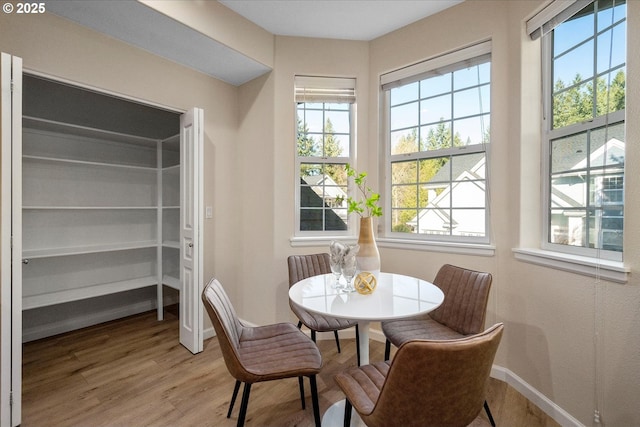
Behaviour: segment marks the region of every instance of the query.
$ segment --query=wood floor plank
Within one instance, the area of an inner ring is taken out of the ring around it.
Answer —
[[[155,311],[25,344],[23,359],[23,427],[55,426],[60,427],[200,427],[204,426],[231,427],[236,425],[240,402],[239,397],[230,420],[226,415],[235,380],[228,373],[216,338],[206,340],[203,353],[193,355],[180,344],[176,309],[165,312],[165,321],[157,321]],[[305,380],[307,410],[301,410],[297,379],[288,379],[256,384],[252,388],[246,422],[247,427],[309,427],[314,426],[309,381]],[[505,383],[491,379],[488,400],[498,427],[522,426],[539,427],[558,427],[556,423]],[[317,379],[321,412],[344,396],[333,380],[334,374],[356,364],[355,339],[341,339],[342,352],[338,354],[334,339],[318,340],[318,346],[323,356],[323,367]],[[372,342],[370,360],[382,360],[384,351],[383,343]]]

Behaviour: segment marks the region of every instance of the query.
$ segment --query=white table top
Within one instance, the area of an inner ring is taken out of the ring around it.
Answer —
[[[336,281],[332,274],[313,276],[302,280],[293,285],[289,291],[289,296],[292,301],[310,311],[339,318],[372,321],[386,320],[410,317],[423,313],[429,312],[441,305],[444,299],[444,294],[438,287],[429,282],[413,277],[397,274],[380,272],[378,276],[376,289],[370,294],[364,295],[357,292],[343,293],[333,287]]]

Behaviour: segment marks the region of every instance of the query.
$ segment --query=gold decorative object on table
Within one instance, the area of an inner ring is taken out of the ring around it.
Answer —
[[[373,273],[367,272],[360,272],[356,277],[354,284],[356,291],[361,294],[371,294],[375,289],[377,285],[377,280]]]

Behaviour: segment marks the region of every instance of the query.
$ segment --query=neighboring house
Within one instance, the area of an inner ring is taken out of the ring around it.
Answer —
[[[425,187],[429,190],[427,207],[421,210],[417,216],[407,223],[415,233],[467,236],[483,236],[485,228],[483,211],[476,209],[455,209],[461,207],[484,206],[485,194],[485,157],[463,156],[456,158],[450,171],[450,162],[437,173]],[[584,245],[586,219],[583,208],[587,202],[586,177],[588,168],[604,165],[619,164],[621,174],[624,167],[625,143],[613,137],[608,142],[593,150],[589,156],[585,155],[586,145],[583,137],[574,140],[566,139],[558,147],[567,153],[552,156],[555,161],[550,170],[559,172],[553,182],[551,206],[552,212],[551,228],[552,242],[580,246]],[[610,169],[607,175],[598,175],[593,178],[591,193],[595,199],[589,201],[591,205],[605,208],[594,213],[594,220],[600,222],[602,231],[603,248],[613,249],[622,247],[622,212],[619,207],[623,199],[623,181],[620,174],[610,174]],[[450,172],[454,178],[452,187],[448,185],[448,176]],[[599,236],[590,236],[590,242],[596,242]],[[607,204],[613,205],[612,209],[606,209]],[[450,212],[455,212],[453,219]]]
[[[485,236],[485,217],[484,213],[485,199],[485,158],[484,154],[457,157],[440,170],[425,187],[428,191],[428,205],[415,217],[407,223],[415,233],[429,234],[434,235]],[[480,209],[458,209],[458,208],[478,207]],[[450,176],[456,177],[450,186]]]
[[[346,200],[347,195],[330,176],[323,174],[318,174],[301,177],[301,202],[300,206],[317,208],[315,209],[301,209],[301,219],[300,224],[305,226],[310,230],[324,230],[323,223],[327,229],[334,230],[346,230],[348,217]],[[326,214],[326,218],[322,216]]]
[[[552,196],[551,203],[552,215],[550,232],[552,242],[577,246],[584,246],[586,221],[584,207],[588,204],[594,207],[602,207],[602,210],[593,210],[593,221],[600,224],[594,228],[602,230],[602,236],[590,235],[588,241],[595,245],[601,238],[603,242],[602,247],[606,249],[622,250],[622,217],[623,185],[622,173],[624,166],[625,143],[613,137],[608,142],[595,149],[588,156],[583,152],[587,149],[584,137],[572,139],[567,137],[560,146],[564,153],[552,156],[555,160],[550,169],[557,174],[552,182]],[[596,174],[593,169],[604,165],[609,166],[619,164],[619,170],[615,171],[608,169],[606,174]],[[587,183],[588,179],[587,171],[591,167],[591,182]]]

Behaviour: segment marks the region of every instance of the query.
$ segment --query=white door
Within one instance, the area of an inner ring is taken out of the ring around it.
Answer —
[[[1,101],[0,105],[1,171],[1,196],[0,291],[0,420],[0,427],[12,427],[21,424],[21,380],[22,358],[22,196],[22,140],[22,59],[1,52],[0,70]]]
[[[202,233],[203,229],[202,217],[203,183],[203,110],[195,108],[181,115],[181,162],[180,185],[181,189],[180,240],[181,248],[180,271],[181,288],[180,295],[180,343],[194,354],[203,351],[203,308],[200,297],[203,287],[202,257],[203,251]]]

